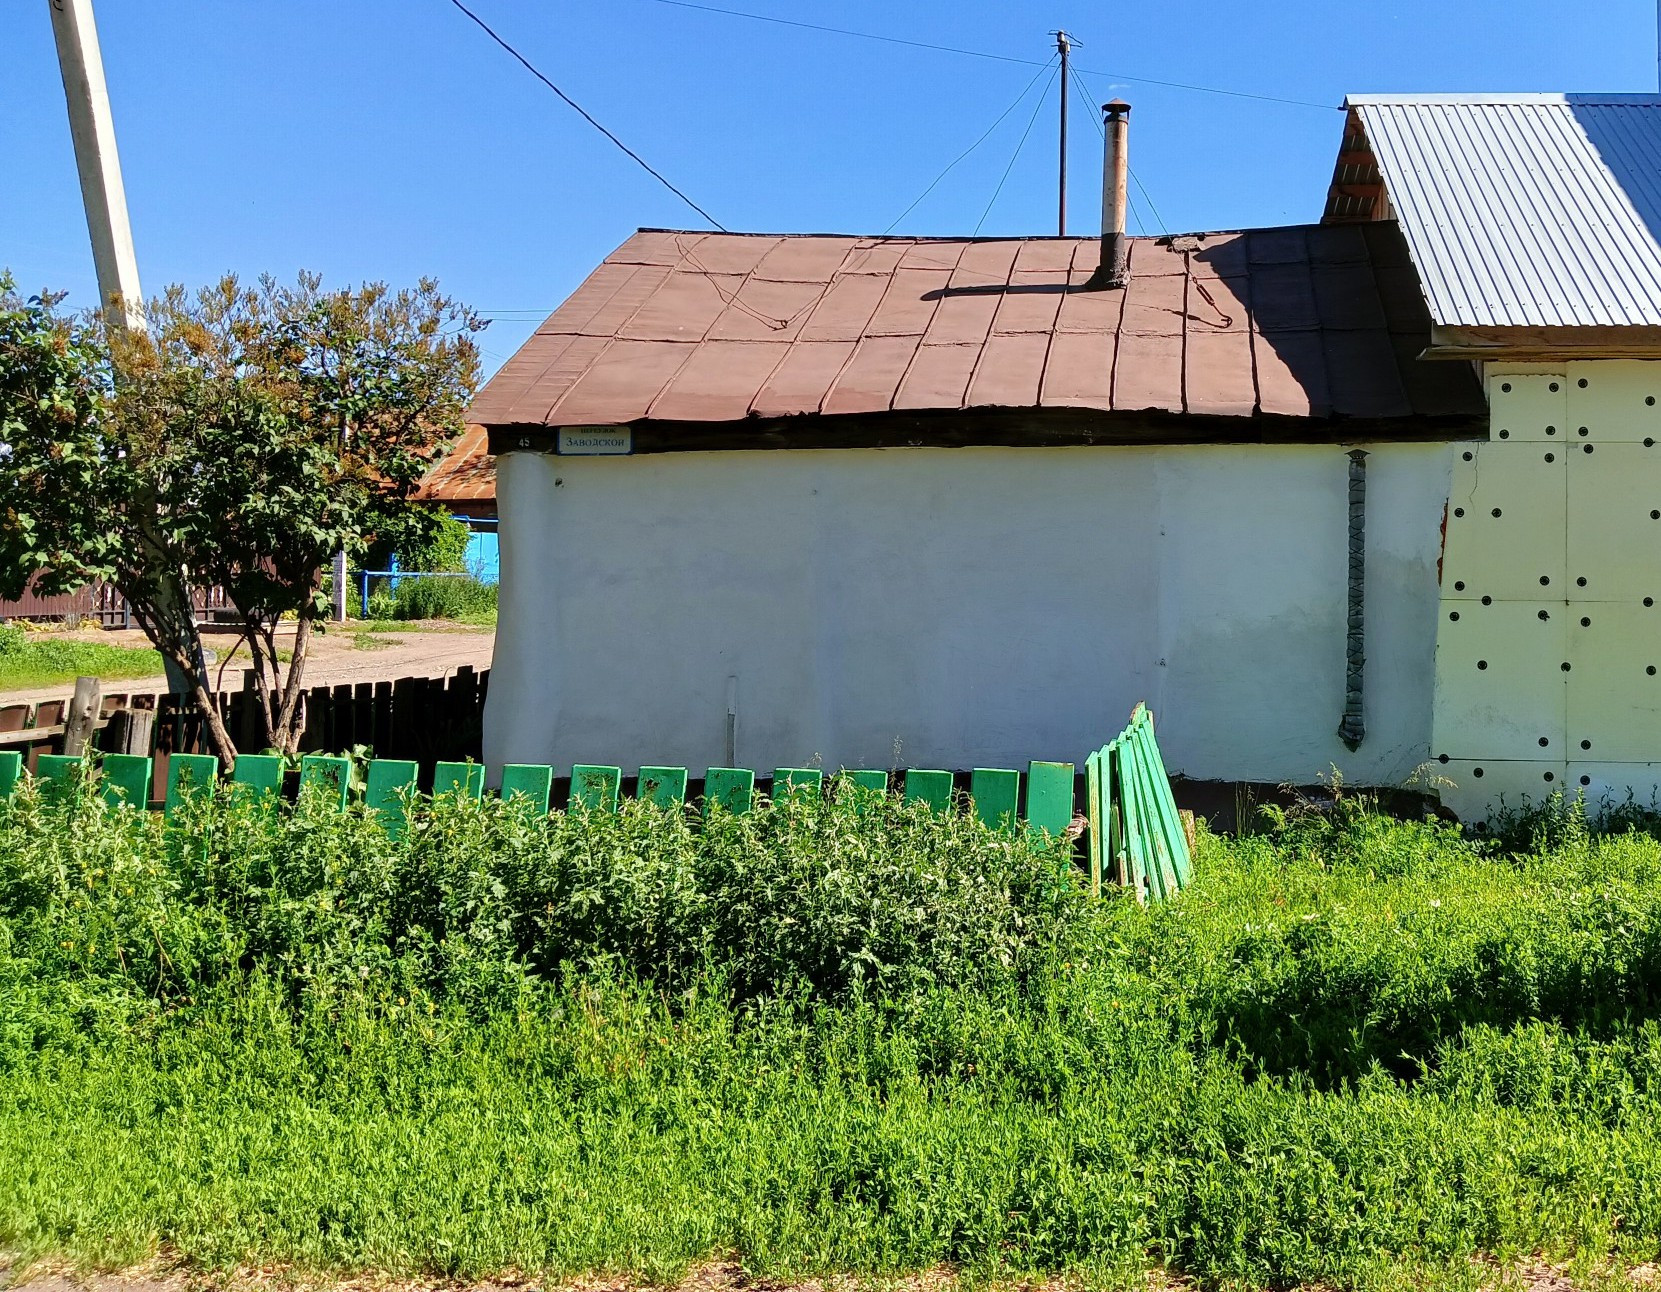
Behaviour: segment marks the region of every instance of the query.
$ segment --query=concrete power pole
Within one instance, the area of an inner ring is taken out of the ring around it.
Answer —
[[[110,107],[92,9],[91,0],[48,0],[51,14],[101,299],[110,327],[143,331],[143,304]]]

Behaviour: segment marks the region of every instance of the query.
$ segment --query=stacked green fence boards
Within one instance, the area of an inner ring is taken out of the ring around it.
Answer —
[[[1086,803],[1090,826],[1089,853],[1092,889],[1099,892],[1103,879],[1132,888],[1140,900],[1165,901],[1190,882],[1193,865],[1185,831],[1154,736],[1152,718],[1145,707],[1138,704],[1129,724],[1118,737],[1086,760]]]

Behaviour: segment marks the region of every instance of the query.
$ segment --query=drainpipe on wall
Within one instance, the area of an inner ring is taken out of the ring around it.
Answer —
[[[1346,630],[1346,681],[1344,709],[1337,733],[1348,749],[1355,751],[1364,739],[1363,687],[1365,659],[1365,529],[1366,451],[1357,449],[1349,452],[1348,495],[1348,596]]]

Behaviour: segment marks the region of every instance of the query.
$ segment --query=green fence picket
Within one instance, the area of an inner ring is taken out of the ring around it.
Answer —
[[[1167,834],[1178,881],[1183,887],[1192,880],[1192,862],[1187,837],[1168,774],[1157,745],[1151,715],[1139,727],[1139,736],[1162,810],[1167,820]]]
[[[273,803],[280,800],[285,772],[285,760],[279,755],[238,755],[235,760],[232,776],[233,789],[240,793],[269,798]]]
[[[103,798],[111,805],[128,803],[142,810],[147,809],[153,777],[153,764],[149,756],[109,753],[102,756],[100,787]]]
[[[621,769],[614,766],[574,765],[568,806],[574,808],[579,805],[591,811],[613,811],[617,809],[620,793]]]
[[[346,757],[309,754],[301,759],[300,788],[303,795],[309,786],[316,786],[342,810],[347,806],[350,784],[350,762]]]
[[[173,753],[169,759],[164,811],[168,815],[173,814],[189,796],[198,793],[212,794],[216,786],[219,766],[217,757],[210,755]]]
[[[1092,896],[1100,896],[1103,878],[1103,858],[1105,850],[1106,824],[1102,814],[1100,796],[1102,751],[1098,750],[1088,755],[1085,762],[1085,813],[1087,820],[1086,846],[1089,882]]]
[[[546,765],[510,764],[502,768],[500,796],[503,800],[520,799],[538,815],[547,815],[550,804],[553,769]]]
[[[677,807],[684,804],[688,775],[685,767],[640,767],[637,788],[637,799],[665,808]]]
[[[905,802],[924,802],[937,813],[950,810],[953,785],[952,772],[937,770],[911,769],[905,773],[903,797]]]
[[[1133,784],[1125,775],[1127,759],[1121,740],[1115,740],[1109,747],[1109,776],[1114,792],[1114,804],[1118,808],[1127,872],[1123,880],[1134,892],[1139,902],[1146,902],[1148,894],[1140,816],[1136,795],[1133,791]]]
[[[396,837],[401,836],[407,824],[406,795],[414,790],[417,783],[419,768],[417,762],[408,760],[373,759],[368,766],[365,788],[365,805],[370,812],[380,818],[389,835]]]
[[[806,802],[812,801],[821,791],[823,778],[821,770],[812,768],[777,768],[773,775],[773,797],[776,802],[786,798],[793,798]]]
[[[438,762],[435,766],[433,786],[433,797],[449,794],[475,800],[481,800],[484,786],[484,765],[472,762]]]
[[[83,758],[78,755],[64,755],[42,754],[36,760],[35,774],[37,778],[48,783],[53,789],[60,789],[68,783],[74,769],[83,766]]]
[[[1028,767],[1025,816],[1029,825],[1057,837],[1064,835],[1072,824],[1074,803],[1075,769],[1073,763],[1031,762]]]
[[[9,796],[14,790],[22,775],[23,764],[22,753],[15,751],[0,752],[0,799]]]
[[[1020,772],[1009,769],[976,768],[972,770],[970,794],[975,814],[986,825],[999,829],[1011,829],[1017,821],[1020,784]]]
[[[842,777],[852,785],[863,791],[884,794],[888,791],[889,779],[887,771],[877,770],[849,770],[841,773]]]
[[[747,813],[751,807],[754,789],[754,772],[747,769],[721,768],[708,768],[705,783],[704,805],[706,816],[711,805],[718,804],[726,810],[735,814]]]

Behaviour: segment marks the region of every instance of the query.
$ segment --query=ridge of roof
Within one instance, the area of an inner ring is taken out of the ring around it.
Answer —
[[[1412,93],[1395,92],[1354,94],[1346,96],[1345,105],[1349,107],[1388,106],[1434,107],[1441,106],[1624,106],[1661,107],[1661,95],[1654,93],[1502,92],[1458,92]]]
[[[639,226],[635,233],[716,238],[829,239],[852,239],[875,242],[936,243],[1011,243],[1074,242],[1095,240],[1099,235],[1092,233],[1058,235],[1047,234],[961,235],[875,234],[843,231],[783,232],[755,230],[727,231],[665,227]],[[1168,231],[1155,234],[1127,235],[1133,241],[1157,241],[1188,237],[1206,238],[1286,231],[1320,229],[1322,220],[1288,224],[1214,229]]]

